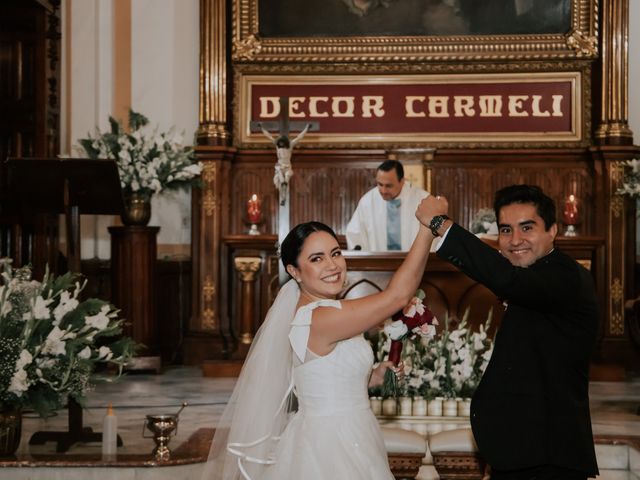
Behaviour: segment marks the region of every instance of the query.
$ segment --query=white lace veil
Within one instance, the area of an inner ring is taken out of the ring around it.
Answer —
[[[202,480],[220,480],[257,479],[270,462],[270,455],[279,436],[287,424],[292,385],[292,349],[290,345],[288,335],[299,298],[299,286],[291,279],[280,290],[252,344],[233,392],[217,426],[208,459],[203,471]]]

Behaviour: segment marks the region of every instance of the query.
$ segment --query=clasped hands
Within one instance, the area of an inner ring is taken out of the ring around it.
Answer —
[[[437,195],[429,195],[424,198],[418,206],[415,215],[419,222],[428,228],[434,216],[448,214],[448,202],[446,197]]]

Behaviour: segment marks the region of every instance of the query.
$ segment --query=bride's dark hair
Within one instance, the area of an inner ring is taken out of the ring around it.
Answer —
[[[302,223],[295,226],[287,235],[283,241],[281,247],[281,260],[284,266],[292,265],[298,269],[298,257],[306,240],[312,233],[316,232],[323,231],[328,233],[338,240],[337,236],[331,228],[325,224],[315,221]]]

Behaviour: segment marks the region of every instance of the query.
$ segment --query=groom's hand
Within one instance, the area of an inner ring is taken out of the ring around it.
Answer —
[[[443,196],[429,195],[421,201],[416,211],[416,217],[422,224],[428,227],[433,217],[437,215],[444,215],[448,214],[448,200]]]

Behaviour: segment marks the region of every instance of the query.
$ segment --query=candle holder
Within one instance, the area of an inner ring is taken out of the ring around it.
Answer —
[[[567,227],[566,228],[563,234],[564,236],[569,237],[573,237],[577,236],[577,232],[576,225],[570,224],[565,226]]]
[[[577,230],[577,226],[579,222],[578,202],[575,195],[571,194],[567,199],[564,206],[563,215],[563,222],[566,227],[563,235],[569,237],[574,237],[578,234]]]
[[[246,223],[250,225],[250,228],[248,232],[249,235],[261,235],[258,227],[261,223],[261,202],[256,194],[253,194],[247,203],[247,219]]]

